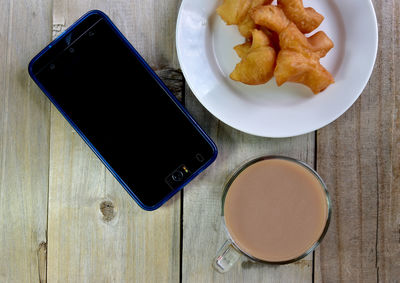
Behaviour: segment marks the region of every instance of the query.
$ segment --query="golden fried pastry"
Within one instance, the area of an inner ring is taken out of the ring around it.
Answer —
[[[251,34],[253,29],[256,28],[256,25],[249,15],[248,13],[242,22],[238,24],[238,29],[241,35],[247,39],[251,38]]]
[[[254,29],[252,33],[252,43],[247,42],[243,44],[235,46],[235,50],[240,58],[242,58],[241,62],[237,64],[234,70],[230,75],[230,79],[250,85],[256,85],[268,82],[273,76],[275,65],[276,53],[274,49],[270,46],[271,42],[267,35],[265,35],[262,31]]]
[[[256,25],[251,17],[249,12],[248,12],[242,21],[238,24],[238,28],[241,35],[248,39],[251,37],[253,29],[255,29]],[[258,6],[271,4],[273,0],[252,0],[249,11],[250,10]]]
[[[329,85],[334,82],[332,75],[320,64],[319,60],[321,55],[325,55],[328,47],[327,43],[323,43],[321,40],[325,41],[329,38],[324,34],[318,35],[310,41],[302,34],[294,23],[290,23],[279,35],[281,51],[279,52],[274,73],[275,78],[278,85],[279,86],[288,81],[292,82],[301,83],[309,87],[315,94],[320,92],[326,88]],[[315,45],[310,44],[315,42]]]
[[[278,4],[282,9],[290,21],[294,22],[299,29],[303,33],[308,33],[316,29],[320,25],[324,18],[323,16],[310,7],[304,8],[302,0],[278,0]]]
[[[313,52],[317,52],[320,58],[324,57],[334,45],[330,38],[321,30],[307,39],[300,31],[295,24],[285,20],[285,16],[278,12],[280,7],[274,8],[267,8],[270,6],[265,6],[253,11],[255,14],[257,19],[257,23],[271,29],[275,29],[276,32],[279,33],[279,45],[280,49],[293,49],[302,52],[304,49]],[[272,36],[274,33],[269,32]],[[275,7],[274,5],[269,7]],[[268,34],[268,31],[264,32]],[[289,46],[291,45],[297,45],[295,46]]]
[[[334,47],[334,44],[330,38],[322,31],[319,31],[307,39],[309,40],[307,41],[309,42],[313,49],[313,51],[318,53],[320,58],[325,57],[328,52]]]
[[[321,31],[308,38],[307,38],[300,32],[295,24],[291,23],[290,25],[279,34],[279,42],[281,49],[291,50],[299,52],[304,54],[309,53],[308,55],[316,56],[320,58],[324,57],[334,45],[330,39],[325,33]]]
[[[246,16],[251,5],[252,0],[224,0],[223,4],[217,8],[217,12],[224,21],[229,25],[236,25],[243,21]]]
[[[268,29],[268,28],[261,26],[259,26],[259,29],[265,33],[267,35],[271,42],[271,46],[275,49],[276,52],[279,52],[280,48],[279,41],[279,37],[278,33],[275,32]]]
[[[242,60],[241,62],[237,64],[234,70],[230,75],[231,80],[239,81],[245,84],[252,85],[256,85],[263,84],[269,81],[272,77],[274,73],[275,61],[276,54],[274,49],[269,46],[264,47],[260,47],[250,51]]]
[[[240,44],[235,46],[234,49],[239,57],[242,58],[243,58],[247,55],[251,48],[252,43],[250,42],[246,42],[242,44]]]
[[[234,47],[234,49],[239,57],[242,58],[246,56],[250,51],[255,49],[259,47],[271,46],[271,44],[272,44],[270,39],[264,32],[260,30],[254,29],[252,32],[252,42],[248,41],[242,44],[240,44]]]
[[[303,84],[307,86],[316,94],[322,91],[335,81],[332,76],[317,60],[310,59],[301,53],[289,50],[281,50],[277,57],[277,63],[274,74],[278,87],[279,86],[286,82],[294,82]]]
[[[302,0],[278,0],[278,6],[270,5],[273,0],[224,0],[223,4],[217,10],[225,22],[238,25],[239,31],[246,39],[245,43],[235,46],[234,49],[241,60],[230,75],[231,79],[245,84],[254,85],[267,83],[274,75],[279,86],[286,82],[294,82],[306,85],[316,94],[322,91],[334,82],[334,78],[319,62],[320,58],[324,57],[334,45],[330,39],[324,32],[320,31],[308,38],[303,34],[313,30],[322,22],[323,17],[311,8],[304,8]]]
[[[312,46],[304,35],[304,34],[300,32],[296,25],[294,23],[290,23],[279,35],[279,43],[282,50],[290,50],[302,53],[310,53],[308,54],[304,54],[307,55],[312,55],[313,50]]]
[[[265,46],[271,46],[272,44],[271,40],[270,39],[263,31],[254,29],[252,32],[252,42],[247,41],[247,42],[238,45],[234,47],[234,49],[239,57],[242,58],[246,56],[252,48],[253,49]]]
[[[260,6],[250,10],[250,14],[255,23],[265,27],[272,31],[279,33],[283,31],[290,23],[290,22],[280,7],[275,6],[271,5],[264,6]]]
[[[251,49],[254,49],[260,47],[267,46],[271,46],[271,44],[272,44],[270,39],[264,32],[260,30],[254,29],[252,32],[252,42]]]

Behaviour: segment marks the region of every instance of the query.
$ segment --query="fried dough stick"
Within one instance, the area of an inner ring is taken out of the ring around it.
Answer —
[[[296,25],[302,33],[309,33],[316,29],[321,23],[325,18],[320,14],[310,7],[304,8],[302,0],[278,0],[278,4],[282,9],[289,20],[296,24]]]
[[[271,42],[267,35],[266,35],[260,30],[254,29],[252,33],[252,43],[248,42],[238,45],[234,48],[241,60],[230,75],[231,80],[239,81],[245,84],[254,85],[262,84],[268,82],[272,77],[274,73],[276,54],[275,50],[271,46]]]
[[[263,26],[279,34],[291,23],[283,11],[280,7],[271,5],[263,6],[251,10],[250,14],[256,24]],[[320,31],[308,38],[308,42],[313,47],[306,47],[313,50],[312,51],[320,53],[321,58],[327,54],[329,50],[333,48],[333,42],[329,38],[323,31]],[[303,41],[303,40],[307,39],[306,37],[297,35],[297,40]]]
[[[243,36],[247,39],[251,38],[253,29],[255,29],[256,25],[251,17],[249,12],[247,12],[243,20],[239,23],[238,24],[238,29],[242,36]],[[250,10],[257,7],[258,7],[262,5],[267,5],[271,4],[274,0],[252,0],[249,11]]]
[[[280,8],[276,6],[269,5],[256,8],[251,11],[251,15],[256,24],[262,25],[279,34],[279,44],[281,49],[278,55],[274,75],[278,86],[289,81],[303,84],[307,86],[316,94],[322,91],[327,87],[334,82],[332,75],[320,64],[319,59],[324,56],[333,46],[332,41],[322,32],[319,33],[308,39],[301,32],[294,23],[291,22]]]

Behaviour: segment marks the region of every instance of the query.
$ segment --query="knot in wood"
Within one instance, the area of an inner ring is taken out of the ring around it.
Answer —
[[[115,216],[115,212],[113,203],[112,202],[107,200],[100,203],[100,210],[103,216],[103,220],[106,222],[108,222],[112,220]]]

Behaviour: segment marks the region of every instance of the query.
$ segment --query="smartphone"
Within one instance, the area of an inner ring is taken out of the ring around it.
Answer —
[[[159,207],[214,161],[217,155],[217,148],[213,142],[195,121],[112,22],[102,11],[94,10],[88,12],[32,59],[28,67],[30,76],[115,177],[135,201],[145,210],[153,210]]]

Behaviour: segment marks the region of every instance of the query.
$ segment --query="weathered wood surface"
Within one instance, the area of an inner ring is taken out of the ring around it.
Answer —
[[[295,264],[283,266],[270,266],[262,264],[255,264],[242,257],[242,262],[233,267],[231,271],[221,275],[212,268],[212,260],[226,239],[221,217],[221,201],[223,186],[231,172],[245,161],[258,156],[265,155],[280,154],[296,158],[304,161],[313,166],[314,161],[314,133],[293,138],[281,139],[270,139],[251,136],[235,130],[219,121],[203,108],[194,96],[187,90],[185,99],[186,106],[195,118],[216,143],[219,150],[219,154],[215,163],[187,186],[184,191],[183,216],[182,282],[311,282],[313,265],[312,254]]]
[[[352,108],[336,121],[317,132],[290,139],[264,139],[243,134],[216,120],[198,102],[187,87],[184,93],[175,50],[175,23],[180,0],[151,1],[125,0],[110,1],[44,0],[25,1],[3,0],[0,6],[0,282],[171,282],[312,282],[390,282],[400,282],[400,82],[399,1],[374,1],[379,24],[380,46],[374,73],[365,91]],[[184,101],[189,110],[219,146],[219,156],[215,163],[198,177],[179,194],[156,212],[143,212],[134,202],[68,124],[28,77],[26,69],[29,59],[54,37],[87,11],[96,8],[104,10],[151,65]],[[280,267],[255,264],[244,259],[229,273],[221,276],[211,268],[211,260],[225,239],[220,215],[222,187],[229,173],[246,159],[265,154],[283,154],[300,159],[316,167],[328,185],[333,204],[333,214],[330,228],[321,246],[316,250],[314,263],[312,254],[298,263]]]
[[[329,232],[316,255],[315,279],[319,282],[400,282],[400,111],[400,91],[399,84],[400,78],[399,11],[400,5],[399,1],[374,1],[379,24],[380,45],[374,71],[368,85],[361,96],[351,109],[335,122],[319,131],[317,138],[317,169],[325,180],[330,191],[333,203],[333,215]]]
[[[51,2],[47,1],[36,0],[34,1],[0,1],[0,282],[36,282],[45,280],[46,270],[45,260],[46,250],[47,206],[48,182],[49,150],[49,102],[30,79],[27,70],[28,61],[42,48],[44,42],[49,41],[51,36]]]
[[[57,282],[178,282],[180,274],[180,194],[176,196],[166,205],[154,212],[146,212],[139,208],[78,135],[61,116],[56,109],[52,107],[51,114],[50,163],[48,247],[48,281]],[[71,24],[87,11],[93,9],[99,9],[106,12],[149,63],[155,68],[174,67],[175,47],[172,38],[177,10],[177,1],[91,1],[55,0],[53,11],[53,27],[55,35]],[[179,95],[182,91],[182,75],[160,70],[160,75],[167,79],[165,82],[173,86]]]

